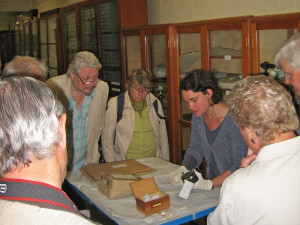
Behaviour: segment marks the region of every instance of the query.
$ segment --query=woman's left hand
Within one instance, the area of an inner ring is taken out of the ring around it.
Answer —
[[[241,162],[241,163],[240,167],[243,168],[247,167],[256,159],[256,155],[249,147],[248,149],[247,156],[242,159]]]

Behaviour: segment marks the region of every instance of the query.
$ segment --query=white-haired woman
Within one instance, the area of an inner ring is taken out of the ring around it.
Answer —
[[[233,174],[225,180],[222,187],[219,205],[212,214],[208,217],[208,224],[294,224],[299,224],[300,218],[300,137],[295,136],[295,130],[298,129],[299,123],[291,97],[284,87],[271,78],[261,75],[259,76],[249,76],[238,83],[232,91],[232,95],[228,102],[233,116],[240,128],[245,140],[252,151],[249,153],[251,158],[248,162],[248,167],[239,169]]]

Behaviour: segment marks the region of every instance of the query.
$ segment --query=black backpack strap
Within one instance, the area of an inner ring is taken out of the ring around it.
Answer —
[[[117,100],[117,124],[122,118],[124,107],[125,98],[124,93],[122,93],[118,95]],[[154,108],[159,119],[165,119],[165,117],[161,116],[158,111],[158,100],[156,99],[153,103]]]
[[[153,105],[155,109],[156,113],[160,120],[161,119],[165,119],[165,117],[161,116],[158,111],[158,100],[156,99],[153,103]]]
[[[124,106],[125,98],[124,93],[122,93],[118,95],[117,100],[117,123],[121,120],[124,108]]]

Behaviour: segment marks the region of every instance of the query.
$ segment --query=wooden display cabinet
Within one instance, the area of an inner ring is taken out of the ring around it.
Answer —
[[[185,23],[148,26],[121,30],[121,40],[122,80],[125,81],[127,75],[131,74],[133,69],[142,68],[152,73],[154,77],[154,85],[158,84],[156,92],[160,94],[159,89],[166,90],[167,100],[167,119],[170,148],[171,162],[180,164],[182,160],[182,150],[186,149],[189,143],[190,133],[190,124],[192,112],[181,99],[179,91],[179,84],[185,73],[197,68],[219,70],[226,73],[237,73],[244,77],[250,74],[250,17],[238,17],[233,18]],[[165,70],[166,76],[166,81],[162,84],[162,79],[156,84],[155,72]],[[230,60],[224,59],[230,56]],[[122,88],[125,89],[125,83]]]
[[[120,28],[128,28],[133,27],[144,26],[148,25],[147,3],[147,0],[117,0],[119,13],[119,22]]]
[[[81,2],[65,7],[61,9],[63,40],[64,65],[65,72],[74,55],[79,51],[89,51],[94,53],[100,60],[102,67],[100,78],[108,82],[110,86],[110,96],[117,95],[121,90],[121,68],[119,31],[120,27],[128,27],[140,25],[147,25],[147,0],[90,0]]]
[[[216,70],[221,73],[231,74],[239,74],[241,79],[251,74],[263,73],[259,66],[261,62],[266,61],[273,63],[275,54],[279,49],[283,42],[290,37],[300,29],[300,14],[296,13],[279,15],[263,16],[256,17],[250,16],[210,20],[164,25],[155,25],[151,26],[121,29],[121,48],[122,82],[126,80],[126,76],[131,73],[133,69],[141,68],[153,72],[153,69],[159,66],[166,69],[167,81],[163,88],[167,87],[168,105],[168,133],[169,137],[171,161],[174,163],[181,164],[183,152],[188,146],[190,137],[190,129],[192,112],[182,100],[179,91],[180,80],[184,77],[187,72],[197,68],[201,68],[205,70]],[[161,45],[161,39],[165,41],[166,45]],[[121,85],[125,91],[125,82]]]
[[[181,163],[184,152],[187,148],[190,140],[190,131],[192,112],[183,100],[179,91],[179,86],[181,79],[183,79],[186,73],[195,69],[200,69],[217,71],[218,76],[223,77],[227,79],[234,74],[238,76],[237,80],[250,74],[250,49],[250,21],[251,17],[240,17],[202,21],[187,23],[175,24],[178,34],[178,53],[179,63],[177,79],[175,79],[176,95],[175,104],[177,104],[176,117],[179,122],[176,123],[176,132],[180,138],[177,138],[173,146],[179,146],[172,151],[177,152],[175,163]],[[224,92],[225,96],[230,93],[230,89],[224,86]],[[223,79],[220,79],[220,84]]]

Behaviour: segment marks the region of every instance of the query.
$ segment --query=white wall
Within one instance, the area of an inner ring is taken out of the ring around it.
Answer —
[[[174,23],[194,21],[210,19],[233,17],[251,15],[258,16],[272,14],[279,14],[296,12],[300,12],[300,0],[148,0],[148,18],[149,24],[155,24]]]
[[[33,7],[39,9],[39,13],[51,10],[57,8],[61,8],[75,3],[85,1],[83,0],[32,0],[33,2]]]
[[[279,14],[295,12],[300,12],[300,0],[148,0],[148,18],[149,24],[153,24],[176,23],[210,19],[231,17],[251,15],[255,16],[273,14]],[[17,11],[27,11],[32,8],[38,9],[40,13],[57,8],[61,8],[85,0],[0,0],[0,12],[8,12],[12,10]],[[0,22],[0,31],[2,28]],[[1,19],[6,20],[2,16]]]
[[[0,12],[12,12],[29,11],[32,7],[32,0],[0,0]]]
[[[13,31],[16,20],[16,16],[21,13],[29,11],[32,7],[32,0],[0,0],[0,31],[5,30],[9,30],[9,28]]]
[[[3,12],[1,13],[0,14],[0,31],[7,30],[14,30],[14,26],[16,21],[16,15],[15,13]]]
[[[39,14],[42,12],[48,11],[57,8],[61,8],[78,2],[85,1],[83,0],[0,0],[0,31],[7,30],[11,29],[12,31],[14,28],[14,26],[16,22],[16,17],[21,14],[24,15],[31,9],[37,9],[39,10]]]

